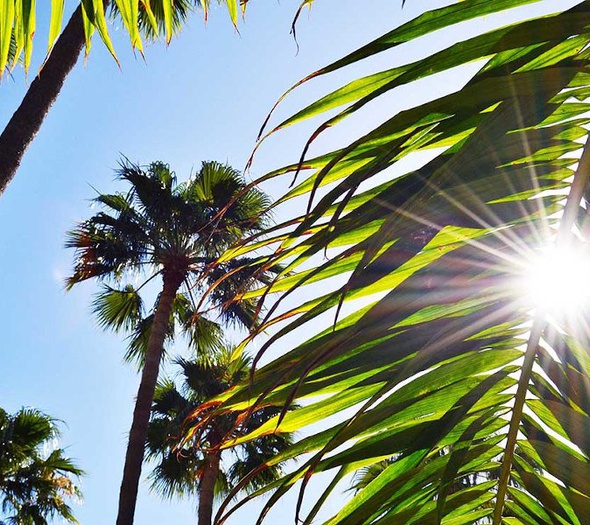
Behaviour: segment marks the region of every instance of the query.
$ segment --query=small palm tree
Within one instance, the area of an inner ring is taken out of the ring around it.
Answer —
[[[48,416],[34,409],[22,409],[12,416],[0,408],[0,496],[2,500],[0,516],[4,514],[6,521],[0,523],[24,525],[46,525],[49,519],[57,517],[71,523],[78,523],[66,501],[70,498],[80,498],[80,493],[72,478],[82,475],[83,471],[76,466],[70,458],[65,457],[63,449],[55,448],[47,453],[53,442],[59,435],[55,422]]]
[[[195,361],[177,360],[182,370],[183,382],[179,390],[173,380],[162,381],[157,387],[148,434],[147,447],[148,457],[158,462],[151,475],[152,488],[165,497],[194,497],[198,499],[198,525],[211,525],[213,502],[216,495],[225,496],[245,475],[266,464],[268,460],[291,444],[291,434],[270,434],[226,450],[234,453],[233,462],[224,469],[221,446],[226,438],[235,436],[237,414],[211,419],[203,432],[199,448],[192,440],[185,441],[185,424],[192,423],[190,416],[198,406],[248,377],[250,369],[249,359],[244,358],[231,362],[232,348],[223,347],[209,356],[202,356]],[[249,491],[257,489],[278,478],[281,473],[281,465],[273,465],[263,469],[249,479],[245,490]],[[249,432],[257,428],[280,412],[280,407],[265,407],[254,412],[242,430]]]
[[[200,170],[185,183],[177,184],[175,174],[163,162],[155,162],[144,168],[123,160],[117,175],[132,186],[125,194],[100,195],[95,199],[105,210],[78,225],[69,235],[66,246],[77,249],[74,272],[67,282],[67,288],[87,279],[96,278],[116,283],[118,287],[107,287],[97,303],[99,321],[110,327],[140,329],[140,339],[145,342],[145,358],[129,437],[119,503],[118,525],[132,525],[150,412],[165,340],[171,334],[174,305],[182,286],[186,287],[185,297],[192,297],[210,288],[216,281],[215,275],[220,272],[229,276],[210,295],[210,307],[218,307],[226,320],[252,325],[254,309],[253,302],[242,301],[238,307],[233,302],[236,295],[252,286],[253,269],[243,269],[239,260],[215,268],[216,260],[229,246],[265,226],[264,211],[270,202],[262,192],[248,187],[240,173],[228,166],[213,162],[204,162]],[[159,276],[162,286],[151,315],[142,321],[142,300],[132,286],[120,286],[124,277],[145,277],[144,284]],[[195,309],[192,317],[200,317]]]

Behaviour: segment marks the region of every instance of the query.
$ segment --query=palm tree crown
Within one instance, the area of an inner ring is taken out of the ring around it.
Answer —
[[[94,277],[119,279],[128,271],[146,271],[151,274],[174,275],[184,280],[191,274],[199,273],[232,243],[264,227],[265,223],[263,212],[269,203],[268,198],[261,192],[247,186],[240,173],[228,166],[213,162],[204,162],[200,171],[185,184],[177,184],[175,174],[162,162],[151,163],[145,170],[124,160],[117,175],[131,184],[131,189],[125,194],[100,195],[96,199],[106,210],[85,221],[70,233],[66,246],[77,250],[74,272],[67,282],[68,288],[81,281]]]
[[[250,360],[244,356],[237,360],[231,361],[233,349],[227,346],[193,360],[179,359],[183,382],[179,389],[173,380],[166,380],[159,383],[156,391],[148,433],[147,448],[148,458],[157,460],[157,464],[151,475],[153,489],[166,497],[199,496],[199,525],[208,525],[211,521],[212,495],[224,496],[249,473],[257,470],[257,474],[249,479],[245,490],[252,491],[277,479],[282,471],[280,463],[263,468],[268,460],[291,444],[291,435],[287,433],[266,435],[231,448],[233,455],[232,463],[225,468],[221,460],[221,445],[242,431],[251,432],[280,412],[280,407],[269,406],[256,410],[242,428],[236,424],[238,415],[221,416],[210,421],[202,432],[199,445],[192,439],[185,439],[185,425],[196,422],[191,416],[197,407],[248,377],[250,370]],[[211,473],[211,463],[218,467]],[[206,486],[207,480],[211,480],[211,487]]]
[[[76,466],[71,459],[65,456],[63,449],[55,448],[47,453],[45,451],[59,434],[54,421],[46,415],[34,409],[22,409],[12,415],[0,408],[0,497],[2,501],[0,516],[4,515],[7,524],[32,525],[46,525],[49,519],[59,517],[70,523],[78,523],[67,503],[67,498],[80,498],[80,493],[72,478],[82,475],[83,471]]]

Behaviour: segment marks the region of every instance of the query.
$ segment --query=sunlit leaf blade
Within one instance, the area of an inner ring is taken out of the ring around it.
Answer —
[[[36,0],[22,0],[22,9],[21,13],[22,19],[22,27],[24,46],[23,44],[24,58],[24,65],[25,73],[28,72],[32,55],[33,47],[33,37],[35,33],[36,25]]]
[[[239,0],[224,0],[227,5],[228,11],[232,22],[235,28],[237,27],[240,8],[239,5]]]
[[[156,37],[159,33],[159,26],[151,6],[150,0],[141,0],[141,4],[147,16],[151,29]]]
[[[93,309],[99,324],[102,328],[109,329],[116,331],[130,331],[142,319],[143,313],[143,303],[141,297],[133,287],[129,285],[123,289],[116,289],[104,284],[102,292],[97,295],[93,303]]]
[[[412,40],[426,35],[437,30],[475,18],[521,5],[538,1],[539,0],[502,0],[494,2],[487,2],[483,0],[468,0],[435,10],[427,12],[413,20],[395,29],[345,57],[313,73],[294,86],[287,94],[301,83],[317,76],[326,74],[377,54],[391,49]],[[309,110],[315,109],[335,107],[345,102],[353,100],[358,95],[365,95],[370,91],[379,89],[387,76],[396,71],[403,72],[403,68],[380,73],[353,82],[341,90],[334,92],[332,96],[325,97],[275,128],[278,129],[303,117]],[[302,6],[306,4],[311,2],[303,2]]]
[[[105,45],[117,63],[119,63],[113,45],[110,35],[108,30],[103,1],[101,0],[83,0],[82,3],[89,21],[94,25]],[[87,41],[87,55],[89,51],[88,44],[88,38]]]
[[[91,0],[83,0],[81,3],[82,8],[81,10],[82,14],[83,24],[85,39],[85,56],[88,57],[92,46],[92,37],[94,33],[95,29],[95,25],[93,23],[93,6]]]
[[[125,27],[130,36],[132,48],[138,48],[141,53],[142,51],[142,43],[138,25],[139,21],[139,0],[115,0]],[[149,9],[149,2],[148,4],[148,13],[151,13],[151,9]],[[150,20],[153,16],[152,12],[151,17],[147,16]]]
[[[90,53],[92,33],[96,30],[114,59],[118,62],[114,44],[108,28],[107,13],[119,19],[128,35],[132,46],[143,54],[143,38],[156,39],[161,33],[165,34],[166,42],[169,43],[173,35],[179,32],[190,14],[197,8],[202,8],[206,15],[209,5],[208,1],[181,0],[115,0],[111,1],[97,0],[81,0],[83,26],[86,45],[86,56]],[[0,78],[5,70],[11,70],[19,64],[27,71],[31,63],[33,44],[36,34],[37,6],[47,11],[48,28],[47,39],[47,54],[49,55],[62,30],[65,0],[52,0],[40,4],[35,0],[1,0],[0,5]],[[238,0],[227,0],[227,4],[231,21],[237,27],[239,10],[244,14],[247,2]]]
[[[8,64],[11,41],[13,33],[13,26],[15,18],[15,0],[0,0],[0,78],[1,78]]]
[[[47,52],[50,52],[55,42],[61,31],[65,1],[66,0],[52,0],[51,9],[49,29],[48,43]]]
[[[163,13],[164,17],[164,23],[166,43],[169,44],[173,35],[173,16],[172,12],[173,8],[173,0],[162,0]]]

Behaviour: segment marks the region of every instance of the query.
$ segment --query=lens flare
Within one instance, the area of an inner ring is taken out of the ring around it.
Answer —
[[[563,246],[561,247],[552,247],[541,251],[533,258],[530,265],[525,272],[524,281],[525,292],[528,300],[535,308],[541,308],[549,313],[565,314],[572,313],[590,304],[590,254],[587,248]]]

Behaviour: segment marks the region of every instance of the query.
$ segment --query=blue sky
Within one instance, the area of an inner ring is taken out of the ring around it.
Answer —
[[[0,382],[0,406],[12,412],[23,406],[34,406],[65,422],[61,443],[88,473],[81,483],[85,499],[75,512],[84,525],[100,525],[114,522],[125,446],[138,379],[133,367],[122,362],[125,343],[120,336],[102,332],[92,318],[89,306],[97,284],[87,283],[66,294],[62,281],[71,270],[72,254],[63,248],[66,231],[93,213],[89,201],[96,193],[122,190],[113,173],[121,154],[141,164],[160,159],[170,164],[181,181],[204,160],[219,160],[242,170],[251,152],[261,123],[275,100],[300,78],[378,36],[417,13],[421,2],[409,1],[402,11],[400,0],[371,0],[370,8],[354,0],[317,0],[309,15],[306,10],[298,23],[299,53],[289,31],[299,0],[252,0],[237,34],[223,8],[214,8],[206,25],[198,13],[168,48],[158,43],[146,46],[146,60],[134,56],[122,31],[115,27],[113,33],[121,64],[120,70],[97,39],[86,66],[80,60],[25,158],[14,181],[0,200],[0,278],[3,294],[0,309],[2,324],[2,378]],[[253,178],[297,159],[311,128],[305,124],[271,138],[259,151],[249,176]],[[140,525],[195,523],[194,501],[164,503],[142,483],[136,521]],[[289,114],[356,73],[339,73],[300,89],[280,107],[276,118]],[[0,87],[0,123],[4,125],[25,93],[26,81],[17,71],[13,79],[5,78]],[[379,120],[379,110],[320,141],[318,148],[325,148]],[[293,500],[285,500],[268,519],[268,524],[293,517]],[[229,523],[255,523],[256,504],[237,514]],[[421,97],[423,92],[402,93],[386,102],[402,107],[405,97]],[[264,188],[276,197],[288,188],[289,179]],[[447,91],[462,78],[447,78],[437,88]],[[450,32],[431,44],[433,50],[455,36]],[[423,47],[410,51],[418,57],[432,51]],[[39,39],[37,59],[41,61],[45,43]],[[395,55],[379,58],[395,63]],[[42,15],[38,32],[44,38]]]

